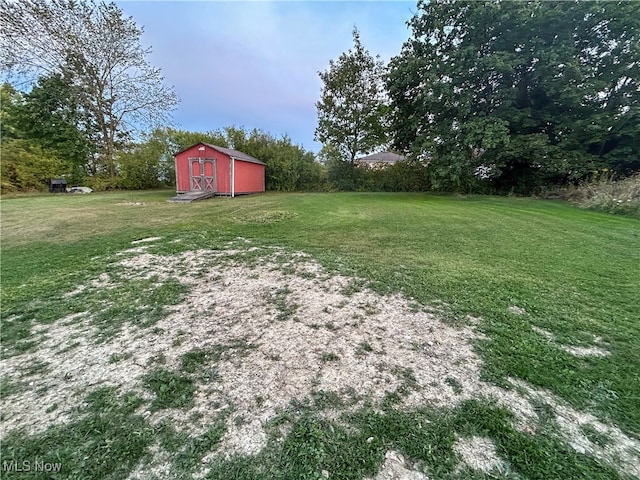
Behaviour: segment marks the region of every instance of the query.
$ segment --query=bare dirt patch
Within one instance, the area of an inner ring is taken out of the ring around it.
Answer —
[[[603,340],[600,338],[595,336],[593,337],[594,345],[582,346],[568,345],[558,342],[554,334],[546,330],[536,326],[532,326],[532,330],[546,338],[551,343],[555,345],[559,348],[577,357],[603,357],[607,356],[611,353],[601,346],[597,345]]]
[[[4,374],[30,386],[29,391],[7,396],[0,401],[3,418],[0,435],[21,427],[28,433],[42,432],[52,425],[74,420],[86,394],[105,385],[140,395],[146,402],[139,412],[153,424],[168,423],[177,431],[193,437],[203,434],[215,419],[225,417],[226,431],[216,452],[205,456],[203,475],[207,461],[236,454],[256,454],[267,444],[269,421],[292,405],[315,398],[332,400],[318,407],[319,413],[333,419],[366,403],[375,407],[392,400],[400,409],[421,406],[451,407],[469,398],[489,398],[514,411],[516,427],[534,434],[537,416],[530,400],[542,398],[558,412],[558,421],[570,446],[637,474],[640,461],[636,441],[588,416],[588,423],[606,429],[617,445],[613,450],[593,444],[581,431],[582,416],[551,397],[517,383],[525,394],[487,384],[480,379],[481,360],[472,346],[480,337],[473,326],[454,327],[400,295],[382,296],[364,286],[363,280],[330,273],[306,254],[251,246],[247,240],[228,244],[219,250],[197,250],[171,256],[148,253],[154,237],[114,257],[114,272],[106,272],[88,281],[86,288],[109,288],[121,278],[166,280],[178,278],[191,291],[181,303],[172,307],[169,316],[146,328],[125,324],[117,334],[98,344],[94,339],[97,329],[89,313],[62,319],[49,326],[34,329],[33,334],[39,341],[37,350],[0,361]],[[144,376],[158,367],[183,374],[185,354],[205,352],[201,366],[191,374],[196,388],[191,402],[184,408],[153,409],[153,393],[144,387]],[[167,456],[158,445],[147,466],[141,465],[133,475],[141,478],[154,469],[154,457],[164,470]],[[377,478],[391,478],[386,473],[403,464],[388,457]],[[47,371],[29,373],[25,366],[34,365]],[[85,292],[80,284],[70,294],[80,296]],[[463,442],[460,452],[475,450]]]
[[[568,405],[547,391],[534,388],[522,381],[511,379],[512,383],[522,389],[530,400],[543,403],[551,407],[563,438],[575,451],[595,457],[615,466],[629,475],[640,478],[640,443],[637,439],[630,437],[615,426],[603,423],[590,413],[578,411]],[[599,443],[586,435],[584,430],[587,426],[607,439],[606,443]]]
[[[508,311],[516,315],[524,315],[527,313],[526,310],[520,307],[513,305],[512,305],[508,307]]]
[[[406,460],[403,455],[395,451],[387,451],[385,455],[385,460],[380,470],[373,479],[364,479],[367,480],[428,480],[428,477],[421,472],[408,468]]]
[[[453,447],[455,452],[459,455],[467,466],[475,470],[481,471],[485,473],[489,473],[495,470],[500,470],[504,468],[504,463],[497,454],[493,442],[490,438],[474,436],[470,437],[460,438]]]

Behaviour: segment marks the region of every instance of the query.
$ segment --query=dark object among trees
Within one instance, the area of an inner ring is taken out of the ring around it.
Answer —
[[[52,193],[66,193],[67,183],[66,179],[62,178],[53,178],[49,180],[49,192]]]

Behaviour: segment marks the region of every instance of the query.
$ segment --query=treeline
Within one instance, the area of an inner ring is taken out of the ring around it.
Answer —
[[[318,156],[296,144],[287,136],[277,137],[270,133],[256,129],[250,130],[233,126],[207,132],[188,131],[172,128],[156,128],[137,142],[129,141],[119,146],[109,167],[99,162],[99,156],[91,154],[92,145],[78,125],[78,112],[65,94],[66,90],[64,83],[60,77],[46,77],[39,80],[29,93],[21,93],[9,84],[0,85],[0,94],[3,107],[1,115],[2,153],[1,187],[3,193],[22,191],[46,191],[50,178],[65,177],[68,184],[88,186],[96,190],[129,189],[151,189],[175,186],[175,153],[201,142],[239,150],[265,162],[266,188],[272,191],[337,191],[341,190],[402,191],[429,190],[426,170],[422,165],[401,163],[379,170],[360,167],[341,159],[340,155],[328,148],[323,149]]]
[[[447,191],[530,194],[551,187],[576,184],[605,173],[623,177],[640,171],[640,17],[633,2],[590,1],[586,2],[419,0],[414,17],[408,22],[413,34],[386,67],[363,48],[358,30],[353,30],[354,45],[319,74],[323,84],[318,109],[316,139],[340,152],[343,159],[351,160],[378,148],[392,148],[416,163],[427,165],[428,188]]]
[[[22,75],[36,71],[40,76],[28,92],[18,92],[10,83],[1,86],[2,192],[45,189],[48,178],[65,175],[71,183],[102,189],[140,189],[173,185],[173,154],[200,141],[235,148],[266,162],[266,189],[281,191],[312,190],[426,190],[529,194],[580,183],[601,175],[630,176],[640,170],[640,19],[632,2],[530,2],[446,0],[418,1],[416,12],[409,24],[413,34],[386,66],[363,47],[357,28],[353,32],[354,45],[319,74],[323,86],[317,106],[318,122],[314,137],[324,146],[317,156],[286,138],[263,131],[232,127],[205,133],[189,132],[163,127],[178,100],[171,88],[165,87],[159,70],[150,65],[139,41],[142,30],[114,4],[95,0],[81,2],[0,1],[1,47],[0,68]],[[357,158],[388,149],[404,155],[407,161],[384,169],[359,168]]]
[[[430,189],[427,168],[419,163],[399,163],[383,169],[371,169],[343,160],[340,153],[330,147],[323,148],[317,156],[296,144],[287,136],[277,136],[258,129],[249,130],[233,126],[207,132],[195,132],[166,127],[153,129],[136,142],[123,136],[116,144],[112,156],[107,163],[87,132],[81,108],[70,100],[69,87],[61,76],[40,77],[29,93],[21,93],[8,83],[0,85],[2,150],[1,193],[24,191],[46,191],[50,178],[65,177],[69,185],[85,185],[97,190],[130,189],[151,189],[175,186],[174,154],[201,141],[239,150],[265,162],[266,188],[272,191],[425,191]]]
[[[148,189],[175,186],[175,171],[174,154],[200,142],[239,150],[265,162],[265,181],[267,190],[280,191],[319,190],[323,189],[326,176],[322,166],[316,162],[313,154],[294,144],[288,136],[278,137],[258,129],[249,130],[237,127],[225,127],[224,129],[205,132],[188,131],[171,128],[156,128],[141,141],[116,154],[116,175],[112,177],[103,175],[94,175],[83,180],[86,184],[99,190],[112,189]]]
[[[50,178],[66,177],[68,184],[88,186],[96,190],[125,189],[148,189],[175,186],[175,173],[174,154],[201,141],[242,151],[266,162],[266,188],[274,191],[328,190],[326,169],[316,159],[314,154],[295,144],[286,136],[278,137],[263,131],[232,127],[206,132],[195,132],[169,128],[156,128],[136,142],[130,140],[118,146],[108,166],[99,162],[99,155],[92,155],[92,143],[77,126],[77,112],[64,94],[64,86],[59,77],[41,78],[29,93],[20,93],[7,83],[0,87],[2,106],[2,160],[1,187],[3,193],[18,191],[45,191]]]

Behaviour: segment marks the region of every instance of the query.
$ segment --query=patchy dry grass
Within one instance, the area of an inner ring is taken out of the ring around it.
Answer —
[[[473,347],[484,336],[472,325],[448,324],[428,309],[421,309],[399,294],[383,296],[367,288],[363,280],[329,272],[306,254],[269,247],[246,247],[244,239],[226,244],[225,249],[186,251],[174,256],[149,252],[156,239],[143,239],[136,247],[114,255],[110,269],[71,291],[66,297],[89,295],[94,288],[116,292],[120,283],[143,282],[152,293],[178,278],[185,292],[180,302],[172,301],[167,315],[152,322],[125,322],[115,331],[102,316],[105,311],[115,318],[116,297],[102,302],[102,312],[72,314],[33,331],[42,337],[32,349],[1,361],[4,374],[30,386],[26,392],[10,386],[1,397],[3,438],[15,439],[18,431],[31,438],[62,428],[69,429],[88,418],[78,406],[107,387],[118,395],[134,395],[140,406],[130,414],[150,428],[162,431],[165,439],[154,443],[152,455],[141,460],[131,478],[189,471],[201,477],[209,475],[211,466],[241,456],[257,456],[271,444],[285,444],[297,428],[290,421],[302,412],[349,427],[348,416],[363,409],[407,411],[425,406],[450,410],[474,398],[490,401],[512,412],[512,428],[533,435],[540,420],[535,406],[541,403],[550,406],[559,437],[579,453],[593,456],[629,474],[640,475],[639,441],[586,413],[576,411],[552,395],[512,379],[513,389],[502,389],[481,379],[482,361]],[[486,472],[505,471],[490,439],[462,439],[452,447],[468,469]],[[411,470],[402,455],[389,451],[376,478],[425,477],[419,470]],[[603,436],[611,440],[603,446]],[[145,317],[144,308],[136,314]]]
[[[63,462],[62,478],[356,479],[519,478],[639,478],[640,450],[630,392],[618,386],[634,374],[623,369],[634,361],[627,336],[635,327],[628,319],[635,307],[627,293],[633,282],[622,262],[619,290],[597,299],[610,301],[611,326],[601,322],[570,274],[567,288],[533,269],[530,258],[512,242],[499,250],[502,260],[514,254],[503,283],[488,280],[495,255],[483,262],[474,244],[488,239],[447,236],[432,215],[429,227],[419,228],[422,240],[404,235],[426,211],[417,199],[405,198],[421,213],[413,214],[391,196],[383,204],[396,213],[375,227],[381,213],[374,208],[352,217],[353,209],[325,207],[320,216],[307,196],[287,204],[270,195],[261,203],[254,199],[218,203],[215,234],[200,220],[204,206],[184,207],[187,219],[175,232],[137,229],[116,211],[108,211],[107,223],[84,235],[86,242],[69,244],[70,232],[51,232],[50,259],[25,247],[29,224],[18,222],[3,247],[3,289],[2,349],[0,395],[2,459],[17,461],[40,459]],[[136,198],[113,197],[115,209],[135,210],[134,216],[169,215],[152,195]],[[626,239],[636,230],[630,219],[607,220],[600,219]],[[601,258],[582,271],[589,286],[603,275]],[[539,216],[521,217],[518,210],[510,220],[549,224]],[[565,313],[580,302],[586,303],[579,321]],[[571,263],[544,252],[566,274]],[[486,201],[488,219],[506,207]],[[87,211],[98,212],[107,195],[95,203],[86,198]],[[68,218],[68,203],[51,218]],[[48,230],[43,202],[41,225],[33,228]],[[2,478],[17,478],[22,474],[4,469]],[[574,244],[566,247],[553,246],[570,256]],[[60,260],[57,276],[47,273]],[[318,245],[320,236],[335,252]],[[534,232],[534,244],[546,242]],[[61,262],[73,251],[73,262]],[[394,257],[378,257],[389,249]]]

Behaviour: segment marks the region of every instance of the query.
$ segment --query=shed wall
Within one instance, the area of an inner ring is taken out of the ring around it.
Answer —
[[[235,193],[246,193],[265,192],[265,177],[264,172],[265,166],[263,165],[247,162],[235,160],[234,165]]]
[[[228,156],[216,150],[204,145],[197,145],[189,149],[176,155],[175,161],[176,169],[176,189],[178,193],[186,193],[191,191],[191,181],[189,173],[189,159],[194,158],[213,158],[216,162],[216,193],[227,193],[229,189],[229,164],[230,160]]]
[[[230,194],[230,157],[220,154],[225,158],[224,162],[220,162],[217,167],[218,179],[218,186],[217,193],[222,194]]]
[[[187,193],[191,191],[191,181],[189,169],[189,159],[196,158],[202,158],[215,159],[216,169],[216,194],[231,194],[230,181],[230,157],[208,146],[200,144],[192,147],[178,154],[175,158],[176,180],[176,189],[178,193]],[[265,188],[264,173],[265,165],[234,159],[234,185],[236,194],[263,192]]]

